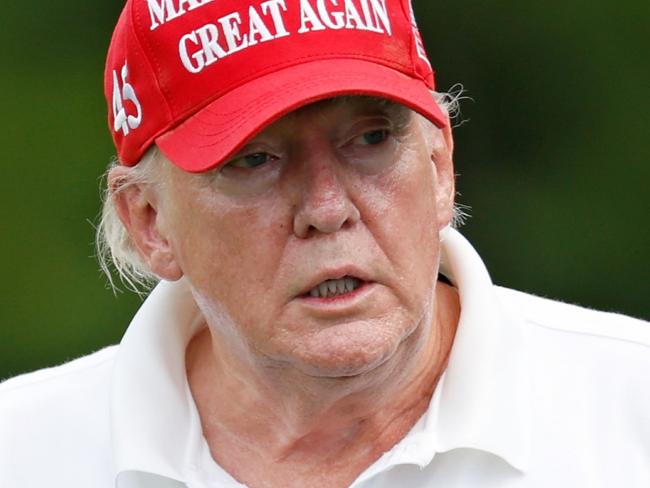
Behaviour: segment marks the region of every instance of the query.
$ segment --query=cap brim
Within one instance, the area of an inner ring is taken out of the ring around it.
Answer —
[[[188,118],[183,123],[157,138],[155,142],[166,157],[183,170],[190,172],[204,172],[215,168],[233,156],[245,143],[270,124],[296,109],[323,99],[345,95],[368,95],[386,98],[402,104],[411,108],[430,120],[438,127],[444,127],[447,123],[447,118],[437,104],[425,83],[401,72],[376,63],[355,59],[331,59],[311,62],[289,67],[254,79],[220,97]]]

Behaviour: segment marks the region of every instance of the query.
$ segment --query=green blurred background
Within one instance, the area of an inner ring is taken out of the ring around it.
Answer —
[[[496,283],[593,307],[650,318],[650,271],[649,266],[650,96],[650,3],[646,0],[596,1],[416,1],[416,11],[441,90],[462,82],[473,101],[463,103],[463,124],[455,130],[459,201],[473,209],[464,231],[484,257]],[[99,208],[100,175],[114,152],[106,125],[102,86],[104,52],[123,2],[68,0],[63,2],[35,1],[3,5],[0,21],[0,136],[3,176],[0,189],[2,211],[0,341],[0,378],[74,358],[119,340],[140,301],[133,294],[109,292],[93,258],[93,224]]]

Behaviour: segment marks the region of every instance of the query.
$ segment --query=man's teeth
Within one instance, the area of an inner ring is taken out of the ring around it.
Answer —
[[[309,296],[317,298],[328,298],[333,297],[354,291],[356,289],[361,285],[361,281],[355,278],[346,277],[335,280],[327,280],[318,285],[311,290],[310,289]]]

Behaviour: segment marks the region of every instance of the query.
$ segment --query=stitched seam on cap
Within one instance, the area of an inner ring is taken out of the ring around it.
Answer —
[[[402,13],[406,18],[406,25],[408,25],[409,33],[409,53],[411,61],[411,65],[416,76],[422,79],[422,77],[418,71],[416,62],[420,59],[417,55],[415,43],[416,41],[415,37],[416,33],[415,33],[411,16],[411,9],[413,8],[411,4],[411,0],[401,0],[400,5]]]
[[[420,58],[417,42],[421,41],[424,55],[428,57],[428,55],[420,27],[415,16],[415,10],[412,0],[405,0],[402,3],[402,9],[407,8],[409,12],[403,12],[407,16],[407,20],[410,32],[409,38],[411,61],[415,74],[426,83],[429,72],[433,78],[433,89],[435,89],[435,72],[430,60],[429,64]],[[425,69],[427,70],[427,74],[423,74]]]
[[[135,2],[131,2],[131,16],[132,18],[131,27],[133,31],[135,39],[149,67],[152,74],[153,74],[155,86],[165,102],[168,112],[168,118],[169,120],[173,119],[173,111],[170,102],[165,92],[161,87],[158,76],[160,72],[159,67],[160,65],[154,51],[149,43],[147,44],[155,65],[153,65],[150,59],[137,30],[135,20],[136,16],[134,12],[135,7],[134,6]],[[169,121],[166,125],[169,125]],[[138,17],[139,21],[140,17]]]

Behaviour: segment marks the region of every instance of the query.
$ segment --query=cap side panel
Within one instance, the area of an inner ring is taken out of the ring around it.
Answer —
[[[114,116],[110,101],[111,99],[111,91],[113,87],[109,81],[112,79],[112,74],[113,64],[111,60],[113,57],[113,53],[117,50],[121,40],[119,38],[123,29],[123,25],[127,22],[128,10],[128,4],[126,4],[120,13],[114,30],[112,34],[108,52],[107,52],[104,70],[104,92],[108,108],[106,116],[107,124],[112,138],[119,151],[119,145],[113,129],[113,122]]]
[[[157,80],[148,58],[138,41],[131,14],[131,7],[128,3],[118,22],[108,55],[105,74],[105,93],[109,110],[109,127],[118,152],[118,157],[122,163],[129,166],[137,163],[156,136],[168,128],[172,119],[172,115],[162,94],[157,88]]]

